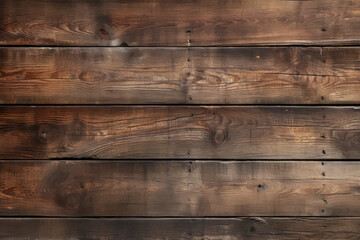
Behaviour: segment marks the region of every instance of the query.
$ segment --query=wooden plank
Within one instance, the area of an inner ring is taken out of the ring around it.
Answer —
[[[218,239],[245,240],[272,239],[290,240],[301,239],[340,239],[338,240],[348,239],[359,240],[360,218],[276,218],[266,217],[264,218],[232,218],[226,219],[220,218],[190,219],[140,219],[128,218],[124,219],[120,218],[112,219],[94,219],[84,218],[80,219],[68,218],[64,219],[44,218],[28,218],[24,219],[14,218],[10,218],[0,219],[0,239],[35,239],[39,240],[46,239],[124,239],[152,239],[157,240],[164,239],[206,239],[213,240]]]
[[[360,196],[359,192],[360,178],[360,162],[308,162],[304,161],[274,162],[247,161],[243,162],[193,161],[53,161],[0,161],[0,215],[9,216],[151,216],[292,216],[360,216]]]
[[[122,0],[104,0],[100,1],[86,0],[71,1],[47,0],[42,1],[34,0],[2,0],[0,4],[0,44],[11,45],[111,46],[215,46],[224,45],[229,46],[263,44],[275,45],[292,44],[360,44],[360,5],[359,1],[343,0],[319,0],[297,1],[275,0],[245,0],[241,1],[219,0],[185,0],[180,2],[171,0],[140,0],[136,1]]]
[[[7,104],[203,104],[360,104],[360,73],[359,69],[360,47],[333,48],[305,47],[279,47],[277,48],[194,48],[190,50],[183,48],[0,48],[0,103]]]
[[[64,159],[68,158],[103,159],[356,159],[360,158],[360,107],[307,107],[223,106],[106,106],[90,107],[68,106],[50,107],[46,106],[32,107],[14,106],[16,107],[0,107],[0,159]]]

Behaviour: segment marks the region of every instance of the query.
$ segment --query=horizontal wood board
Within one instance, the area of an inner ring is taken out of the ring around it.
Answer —
[[[103,0],[99,1],[89,0],[42,0],[1,0],[0,5],[0,45],[46,45],[69,46],[220,46],[304,44],[308,45],[335,44],[360,44],[360,1],[342,0],[311,0],[307,1],[265,0],[245,0],[241,1],[219,0],[185,0],[181,1],[165,0],[139,0],[135,1],[123,0]]]
[[[307,107],[223,106],[95,106],[30,107],[14,106],[12,107],[0,107],[0,159],[168,159],[358,159],[360,155],[360,107]]]
[[[324,104],[360,104],[360,47],[283,47],[199,48],[36,48],[0,48],[0,103],[5,104]]]
[[[125,219],[121,218],[109,219],[92,219],[86,218],[76,219],[72,218],[60,219],[49,218],[44,219],[32,218],[21,218],[17,219],[11,218],[0,219],[0,239],[13,239],[13,236],[20,240],[38,239],[36,240],[59,239],[106,239],[110,240],[115,239],[133,240],[143,239],[150,240],[185,239],[196,239],[217,240],[221,239],[238,240],[276,239],[287,240],[310,239],[319,240],[319,239],[358,240],[360,236],[359,230],[360,226],[360,218],[274,218],[264,217],[262,218],[233,218],[177,219],[162,218],[158,219],[142,219],[135,218]]]
[[[50,161],[0,161],[0,215],[5,216],[131,216],[135,217],[148,216],[154,217],[169,216],[222,216],[360,216],[360,162],[310,161],[267,162],[255,161],[231,161],[225,162],[213,161]]]

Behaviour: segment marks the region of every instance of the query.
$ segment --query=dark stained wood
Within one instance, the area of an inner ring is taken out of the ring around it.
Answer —
[[[243,240],[276,239],[287,240],[310,239],[318,240],[321,239],[358,240],[360,237],[360,218],[274,218],[267,217],[263,218],[235,218],[221,219],[217,218],[193,219],[145,219],[141,218],[109,219],[76,219],[72,218],[62,219],[47,218],[43,219],[34,218],[18,219],[10,218],[0,219],[0,239],[13,239],[16,235],[16,239],[24,240],[35,239],[39,240],[46,239],[117,239],[152,239],[156,240],[179,239],[202,239],[213,240],[217,239]]]
[[[0,44],[15,45],[111,46],[202,46],[270,44],[274,45],[293,44],[360,44],[360,1],[342,0],[310,0],[306,1],[264,0],[255,1],[251,0],[236,1],[224,0],[185,0],[181,1],[167,0],[103,0],[99,1],[91,0],[42,0],[1,0],[0,5]]]
[[[183,48],[0,48],[0,103],[7,104],[152,104],[347,104],[360,104],[360,72],[359,68],[360,48],[356,47],[337,48],[301,47],[281,47],[279,48],[194,48],[190,50]]]
[[[195,239],[199,240],[272,239],[360,239],[360,1],[348,0],[182,0],[0,0],[0,121],[0,239]]]
[[[360,162],[311,161],[290,162],[252,161],[239,162],[199,161],[97,161],[0,161],[0,215],[11,216],[155,216],[321,216],[360,216],[360,196],[359,192],[360,178]]]
[[[13,106],[15,107],[0,107],[0,159],[62,159],[66,158],[119,159],[277,159],[360,159],[360,107],[302,107],[226,106],[222,107],[210,106],[106,106],[90,107],[86,106],[32,107]]]

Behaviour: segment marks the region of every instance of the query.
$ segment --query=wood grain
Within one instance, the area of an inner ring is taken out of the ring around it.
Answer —
[[[64,159],[68,158],[103,159],[356,159],[360,158],[360,109],[356,107],[306,107],[226,106],[222,107],[216,106],[103,106],[93,107],[89,106],[29,107],[16,106],[12,107],[0,107],[0,159]]]
[[[360,162],[338,162],[332,161],[320,162],[292,161],[288,162],[232,161],[225,162],[213,161],[132,161],[0,161],[0,215],[11,216],[148,216],[156,217],[169,216],[360,216],[360,196],[359,192],[360,180]]]
[[[10,218],[0,219],[0,238],[5,240],[15,238],[21,240],[38,239],[36,240],[55,239],[103,239],[114,240],[122,239],[130,240],[147,239],[160,240],[175,239],[238,240],[276,239],[285,240],[312,239],[317,240],[321,239],[356,240],[360,238],[359,227],[360,229],[360,218],[276,218],[266,217],[264,218],[231,218],[225,219],[221,218],[189,219],[171,219],[167,218],[153,219],[136,218],[94,219],[85,218],[79,219],[70,218],[64,219],[44,218],[46,219],[32,218]]]
[[[337,48],[329,47],[281,47],[271,48],[193,48],[189,50],[185,48],[0,48],[0,103],[7,104],[360,104],[360,99],[360,48],[356,47]]]
[[[272,239],[360,239],[360,82],[360,1],[346,0],[255,0],[135,0],[1,0],[0,5],[0,105],[0,145],[0,239],[196,239],[201,240]]]
[[[34,0],[2,0],[0,4],[0,44],[11,45],[51,45],[74,46],[215,46],[224,45],[228,46],[266,44],[272,45],[295,44],[360,44],[360,5],[359,1],[343,0],[319,0],[297,1],[275,0],[245,0],[241,1],[219,0],[186,0],[182,1],[164,0],[139,0],[135,1],[123,0],[80,0],[74,1],[46,0],[42,1]]]

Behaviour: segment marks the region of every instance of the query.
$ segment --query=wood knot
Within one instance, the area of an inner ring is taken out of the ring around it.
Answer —
[[[278,17],[278,21],[283,23],[288,21],[288,18],[284,16],[279,18]]]
[[[42,124],[38,126],[37,125],[36,136],[37,134],[36,138],[39,143],[50,143],[56,140],[58,134],[57,134],[59,130],[56,126],[54,126],[47,124]]]
[[[84,203],[85,197],[85,191],[81,190],[83,191],[72,192],[63,196],[62,197],[58,196],[58,203],[59,203],[68,209],[78,209],[82,207]]]
[[[98,28],[97,32],[96,33],[97,37],[98,36],[102,39],[107,40],[111,40],[113,35],[113,32],[112,27],[107,24],[101,24]]]
[[[220,129],[213,131],[212,134],[212,143],[215,145],[220,145],[224,143],[226,141],[227,137],[227,131]]]
[[[41,136],[45,141],[47,138],[48,133],[45,131],[44,130],[41,134]]]

